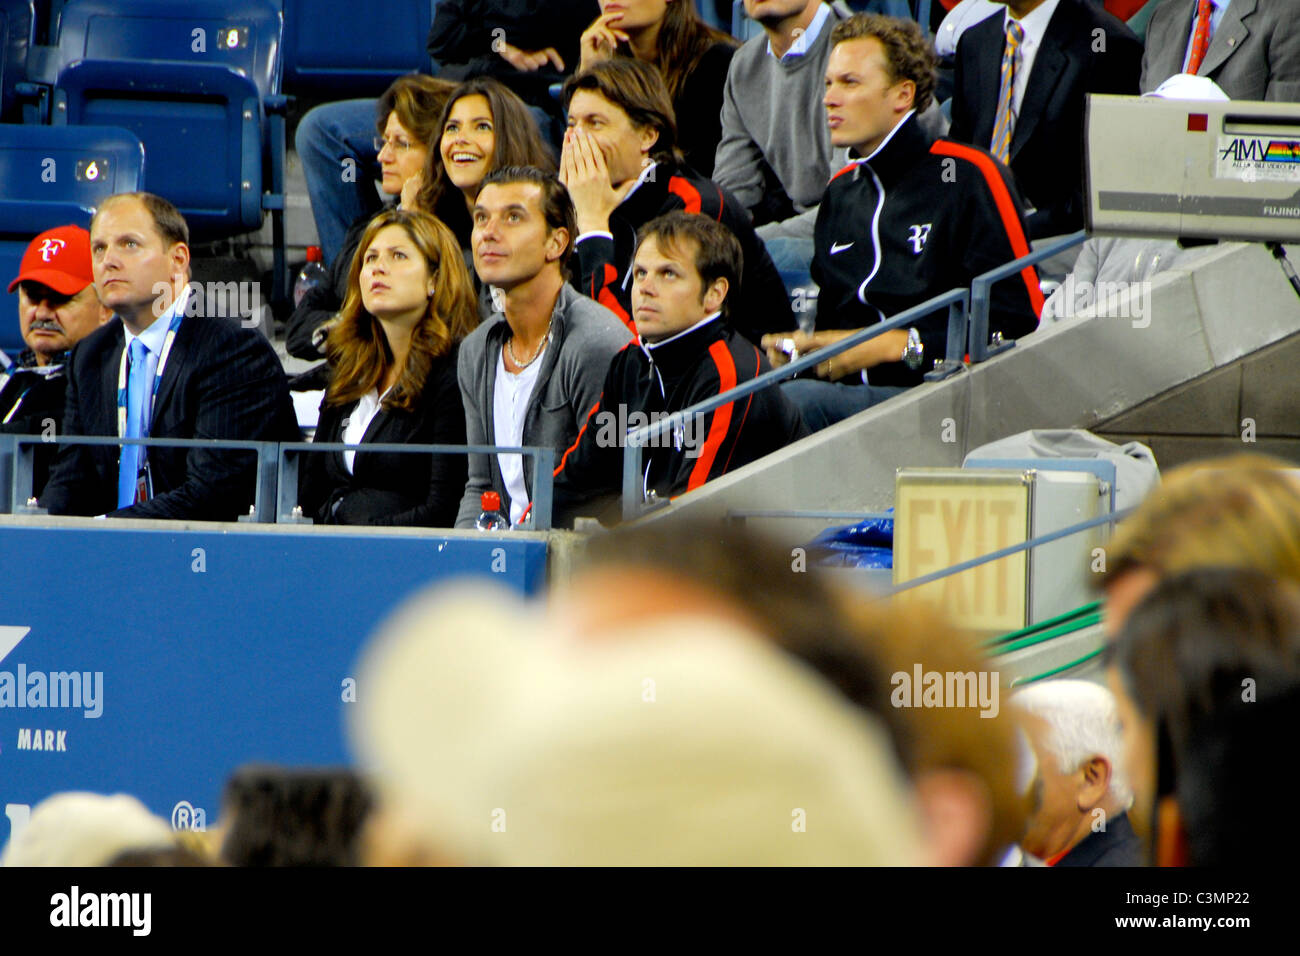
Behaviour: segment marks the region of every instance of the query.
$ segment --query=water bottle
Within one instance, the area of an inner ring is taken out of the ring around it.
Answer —
[[[481,493],[481,513],[476,522],[476,529],[483,531],[500,531],[509,529],[509,522],[501,510],[501,502],[499,494],[495,490]]]
[[[309,246],[306,251],[307,261],[299,273],[294,286],[293,297],[295,308],[299,305],[308,291],[328,281],[328,273],[323,264],[322,249],[318,246]]]

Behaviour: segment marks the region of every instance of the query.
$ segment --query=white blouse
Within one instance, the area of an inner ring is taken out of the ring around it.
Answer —
[[[374,387],[361,397],[348,417],[342,437],[343,444],[360,444],[371,423],[380,410],[382,400],[392,391],[391,386],[381,398]],[[346,450],[343,454],[345,465],[349,473],[353,472],[355,452]]]

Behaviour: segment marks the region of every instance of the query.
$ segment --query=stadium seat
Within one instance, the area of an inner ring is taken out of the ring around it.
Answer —
[[[33,3],[29,0],[0,0],[0,122],[11,122],[19,119],[19,101],[17,97],[17,85],[25,79],[27,55],[35,16]]]
[[[196,242],[220,239],[260,229],[266,210],[273,214],[273,301],[286,299],[283,227],[286,99],[280,95],[282,22],[279,4],[273,0],[194,0],[180,5],[161,0],[67,0],[60,14],[56,46],[41,49],[29,62],[49,87],[49,120],[56,125],[110,125],[128,128],[143,142],[150,161],[144,187],[172,201],[187,218]]]
[[[347,32],[345,41],[339,27],[355,18],[358,8],[354,0],[284,0],[284,89],[292,95],[319,98],[343,98],[379,96],[398,75],[415,72],[429,72],[431,62],[425,46],[437,0],[402,0],[384,5],[384,29],[366,29]]]
[[[0,124],[0,182],[5,183],[4,199],[0,201],[0,287],[5,287],[18,271],[19,262],[31,238],[44,230],[67,224],[88,225],[94,206],[107,195],[140,189],[144,178],[144,149],[138,138],[126,129],[99,127],[49,127]],[[16,295],[11,295],[0,315],[0,350],[13,351],[23,346],[17,323]]]

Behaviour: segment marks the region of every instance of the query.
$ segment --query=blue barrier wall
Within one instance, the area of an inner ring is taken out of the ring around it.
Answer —
[[[237,765],[251,761],[322,765],[348,763],[341,727],[348,698],[366,691],[349,685],[358,651],[379,622],[403,599],[430,583],[466,574],[491,576],[529,594],[544,584],[547,544],[541,536],[443,537],[307,531],[138,530],[113,522],[114,528],[0,526],[0,810],[0,845],[9,839],[12,820],[23,820],[27,809],[54,792],[71,789],[132,793],[161,815],[183,824],[188,804],[214,824],[224,779]]]

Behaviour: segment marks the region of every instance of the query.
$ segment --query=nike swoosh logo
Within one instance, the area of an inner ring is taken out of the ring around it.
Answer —
[[[29,632],[30,627],[0,626],[0,663],[4,660]]]
[[[833,255],[843,251],[854,245],[854,242],[842,243],[844,244],[837,243],[833,243],[830,248],[830,254]]]

